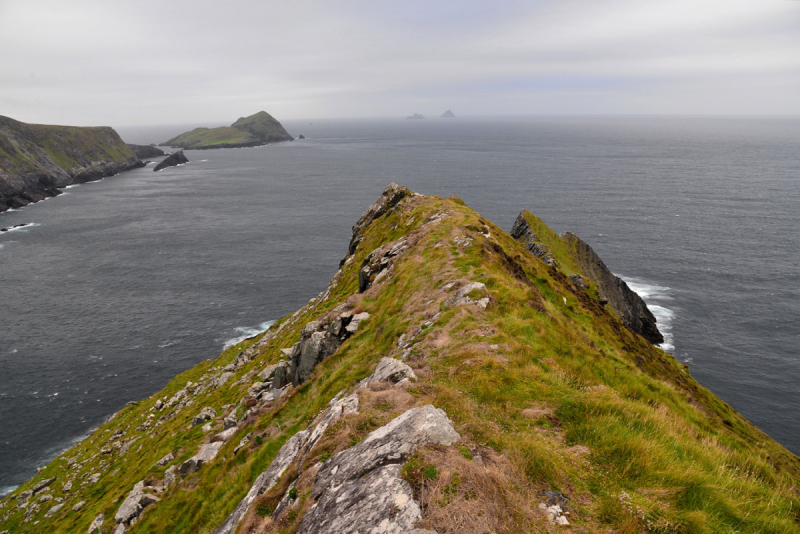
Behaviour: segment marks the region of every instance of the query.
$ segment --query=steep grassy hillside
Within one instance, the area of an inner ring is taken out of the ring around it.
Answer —
[[[138,158],[113,129],[108,127],[78,127],[26,124],[0,115],[0,211],[25,205],[60,193],[58,188],[73,184],[99,179],[142,165]]]
[[[266,112],[262,111],[248,117],[240,118],[229,127],[210,128],[198,128],[175,137],[161,144],[189,149],[234,148],[239,147],[258,146],[268,143],[293,140],[280,123]]]
[[[407,532],[407,524],[441,533],[600,532],[751,533],[800,533],[799,460],[692,379],[688,369],[629,329],[601,302],[593,285],[581,289],[568,276],[576,265],[569,248],[555,241],[549,251],[557,264],[552,266],[458,199],[420,196],[393,184],[356,224],[349,251],[325,292],[266,331],[179,375],[157,394],[123,410],[0,503],[0,532],[86,532],[94,520],[104,532],[176,533],[220,532],[343,532],[321,522],[340,519],[352,529],[364,527],[364,517],[385,517],[371,526],[386,532]],[[441,433],[400,432],[410,415],[433,408],[442,409],[453,425],[438,423]],[[326,483],[344,473],[351,477],[340,484]],[[390,489],[391,502],[372,499]],[[332,499],[343,485],[354,492]]]

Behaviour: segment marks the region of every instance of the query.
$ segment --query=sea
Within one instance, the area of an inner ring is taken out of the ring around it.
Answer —
[[[688,365],[694,377],[796,455],[800,446],[800,118],[673,117],[460,117],[452,120],[358,119],[283,121],[290,133],[307,139],[253,148],[185,152],[190,163],[154,174],[153,165],[65,190],[60,196],[0,215],[0,228],[27,225],[0,235],[0,494],[11,490],[126,404],[159,391],[172,377],[240,340],[260,332],[322,291],[345,254],[353,223],[391,181],[427,195],[456,196],[507,231],[521,209],[529,209],[558,232],[573,231],[591,245],[614,273],[624,278],[649,304],[665,337],[663,348]],[[196,125],[116,128],[127,143],[159,143]]]

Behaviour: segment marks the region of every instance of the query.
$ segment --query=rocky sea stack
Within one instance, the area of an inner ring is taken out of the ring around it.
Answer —
[[[179,147],[185,149],[206,149],[251,147],[283,141],[292,141],[293,138],[276,119],[263,110],[253,115],[240,118],[229,127],[210,128],[198,128],[175,137],[161,144],[163,145]]]
[[[38,475],[0,502],[0,532],[211,533],[500,533],[547,532],[616,533],[798,532],[800,461],[694,380],[686,367],[643,337],[631,317],[643,317],[638,304],[618,311],[613,284],[589,246],[568,233],[560,237],[526,211],[516,220],[513,237],[453,197],[423,196],[392,183],[357,221],[340,268],[321,293],[265,331],[184,372],[150,398],[130,403],[92,434],[48,464]]]
[[[414,115],[410,116],[407,117],[407,119],[417,120],[421,119],[425,119],[425,117],[423,115],[415,113]]]
[[[455,114],[451,111],[453,110],[448,109],[447,111],[440,116],[440,118],[448,119],[452,119],[456,118]]]
[[[0,115],[0,212],[61,194],[60,187],[96,180],[144,165],[111,127],[81,127],[28,124]]]
[[[167,157],[155,166],[154,172],[159,171],[163,169],[168,167],[181,165],[189,162],[188,158],[184,155],[183,150],[179,150],[172,154]]]

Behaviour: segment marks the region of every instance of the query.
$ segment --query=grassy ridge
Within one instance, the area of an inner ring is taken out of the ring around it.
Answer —
[[[280,358],[279,349],[295,343],[304,324],[346,302],[373,315],[340,350],[317,367],[311,379],[243,427],[212,462],[163,493],[130,532],[214,532],[290,436],[307,425],[334,395],[370,373],[381,356],[400,356],[397,340],[440,313],[435,322],[420,332],[408,361],[421,379],[409,391],[417,404],[431,403],[447,412],[465,441],[460,446],[503,463],[508,474],[495,482],[504,492],[494,519],[496,532],[548,532],[551,528],[536,510],[536,494],[555,489],[570,497],[572,530],[587,532],[800,532],[799,460],[696,382],[686,367],[628,330],[592,295],[576,289],[561,271],[547,266],[498,228],[454,198],[410,197],[367,228],[353,260],[336,275],[329,294],[272,327],[285,326],[225,386],[194,397],[193,404],[155,428],[135,431],[148,418],[157,399],[165,399],[192,382],[212,376],[258,340],[250,339],[177,377],[158,394],[124,410],[18,490],[16,494],[44,478],[58,477],[53,495],[65,497],[58,489],[66,477],[101,472],[99,481],[69,495],[66,507],[47,519],[44,508],[23,524],[24,511],[15,511],[0,527],[15,532],[84,532],[97,513],[105,512],[107,529],[121,500],[139,479],[158,481],[166,468],[152,465],[170,451],[179,463],[194,454],[205,437],[199,426],[188,430],[189,419],[208,404],[218,410],[243,398],[257,371]],[[463,494],[458,486],[470,476],[467,464],[445,464],[446,451],[422,451],[420,462],[431,462],[419,490],[424,497],[427,483],[455,495],[427,508],[425,528],[451,533],[445,518],[469,513],[469,500],[481,498],[477,492]],[[408,234],[417,243],[396,261],[390,276],[363,294],[358,294],[358,270],[370,250]],[[461,280],[483,282],[492,301],[484,312],[475,306],[447,307],[448,283]],[[385,421],[378,408],[364,409],[362,414],[330,431],[356,441]],[[124,457],[98,454],[115,431],[140,438]],[[234,455],[233,448],[248,431],[261,438]],[[298,518],[292,523],[275,525],[272,531],[293,532]],[[73,456],[86,463],[79,469],[66,467]],[[68,511],[79,499],[89,502],[79,512]],[[441,221],[424,224],[434,214],[447,214]],[[565,251],[550,249],[563,266]],[[315,451],[308,462],[323,458],[324,451]],[[544,226],[533,229],[545,240]],[[0,509],[1,519],[11,507],[7,505]],[[458,532],[479,532],[463,526]]]

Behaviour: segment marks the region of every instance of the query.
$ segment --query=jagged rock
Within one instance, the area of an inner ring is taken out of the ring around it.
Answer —
[[[279,390],[285,386],[289,381],[289,362],[282,362],[283,365],[280,365],[274,369],[272,377],[271,387],[273,391]]]
[[[320,321],[312,321],[303,328],[300,341],[294,346],[290,361],[288,377],[292,384],[297,386],[305,382],[309,377],[314,367],[336,351],[342,342],[330,332],[318,329],[324,328]]]
[[[172,452],[171,452],[166,455],[156,462],[155,466],[164,466],[166,465],[173,460],[174,460],[174,456]]]
[[[358,396],[354,394],[341,399],[341,394],[333,398],[327,409],[314,420],[308,429],[298,432],[284,444],[267,470],[257,477],[247,494],[242,500],[234,511],[215,532],[215,534],[233,534],[241,521],[258,496],[272,488],[278,481],[286,469],[302,451],[309,451],[329,426],[348,413],[355,413],[358,409]]]
[[[231,428],[227,429],[222,432],[215,435],[214,438],[221,441],[226,442],[235,435],[238,430],[235,426]]]
[[[216,442],[202,445],[201,446],[197,454],[184,462],[181,466],[179,470],[181,477],[185,477],[189,474],[197,471],[205,463],[213,459],[217,454],[224,444],[224,442]]]
[[[253,435],[253,432],[249,432],[251,433],[246,434],[240,441],[236,448],[234,450],[234,455],[238,453],[239,449],[240,450],[249,443]]]
[[[305,515],[298,532],[303,534],[320,533],[365,532],[376,526],[384,533],[402,533],[412,529],[421,518],[421,509],[413,498],[413,489],[400,476],[402,465],[418,445],[429,444],[448,446],[460,438],[444,412],[430,405],[409,410],[386,425],[372,432],[360,443],[338,454],[322,466],[318,472],[312,495],[318,501]]]
[[[164,474],[163,485],[165,488],[170,486],[177,480],[179,473],[179,468],[177,465],[173,465],[166,470]]]
[[[64,504],[62,503],[56,505],[52,507],[46,512],[45,516],[48,517],[56,513],[61,509],[63,508]]]
[[[105,520],[104,518],[104,514],[100,513],[102,514],[97,515],[90,525],[88,529],[87,534],[103,534],[103,529],[102,531],[103,524]]]
[[[354,334],[357,330],[361,322],[369,318],[370,314],[366,312],[361,312],[363,313],[353,315],[350,321],[345,328],[345,332],[350,335]]]
[[[510,232],[511,237],[521,242],[525,248],[547,264],[558,268],[558,264],[546,245],[542,243],[538,235],[533,232],[525,218],[523,212],[517,218]]]
[[[204,423],[216,417],[216,411],[212,408],[207,406],[196,416],[192,420],[191,426],[193,427]]]
[[[50,478],[41,481],[32,487],[32,494],[35,495],[51,485],[52,483],[56,481],[56,478]]]
[[[48,501],[52,499],[54,497],[50,494],[43,494],[39,497],[38,501],[41,503],[47,502]]]
[[[486,297],[475,301],[468,295],[474,290],[479,290],[485,293],[486,291],[486,287],[483,283],[477,282],[471,282],[457,291],[456,294],[445,301],[444,305],[450,307],[455,307],[474,303],[479,305],[484,310],[489,301],[488,297]]]
[[[269,365],[264,368],[257,376],[264,382],[271,382],[274,377],[277,370],[281,367],[288,367],[288,363],[284,362],[280,362],[278,363]],[[291,355],[291,349],[281,349],[284,350],[288,350]]]
[[[154,172],[159,171],[165,168],[172,166],[176,166],[187,163],[189,162],[188,158],[184,155],[183,150],[178,150],[163,160],[154,168]]]
[[[86,505],[86,501],[80,501],[72,507],[72,511],[75,512],[79,511],[80,510]]]
[[[31,490],[28,490],[21,492],[17,497],[18,506],[22,507],[26,505],[28,501],[33,495],[33,491]]]
[[[405,237],[381,246],[371,252],[365,259],[359,272],[359,292],[364,292],[388,269],[393,265],[395,258],[408,249],[408,243]]]
[[[383,357],[380,361],[376,369],[373,374],[363,380],[359,383],[359,387],[365,387],[369,384],[375,382],[390,382],[397,385],[406,380],[412,380],[416,381],[417,377],[411,368],[401,361],[393,358]]]
[[[307,138],[302,134],[301,133],[298,137],[299,140],[303,140]]]
[[[289,390],[289,386],[286,386],[280,389],[273,389],[268,391],[264,391],[258,396],[258,401],[262,403],[272,401],[277,399],[283,396]]]
[[[270,388],[271,384],[268,382],[255,382],[248,390],[248,394],[256,396],[262,391]]]
[[[367,209],[352,228],[352,235],[347,254],[340,262],[340,268],[344,265],[350,255],[354,254],[358,245],[363,239],[363,230],[375,220],[381,217],[387,213],[405,198],[411,194],[411,191],[392,182],[382,193],[378,200]]]
[[[140,481],[134,487],[120,506],[114,517],[115,523],[130,523],[131,520],[138,517],[143,509],[150,504],[159,502],[158,497],[144,493],[144,482]]]
[[[218,388],[225,384],[234,374],[233,372],[223,372],[214,382],[214,388]]]
[[[234,427],[237,425],[237,421],[235,417],[235,413],[231,413],[230,415],[223,419],[223,429],[226,430]]]

